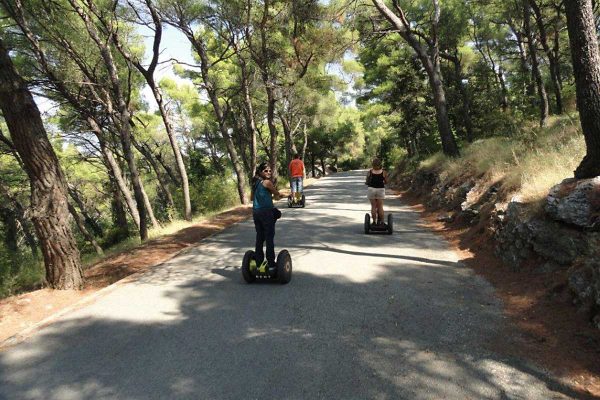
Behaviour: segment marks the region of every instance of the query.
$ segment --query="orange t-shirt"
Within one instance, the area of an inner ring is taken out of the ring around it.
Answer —
[[[304,173],[304,163],[299,159],[294,159],[290,162],[289,167],[291,177],[303,177]]]

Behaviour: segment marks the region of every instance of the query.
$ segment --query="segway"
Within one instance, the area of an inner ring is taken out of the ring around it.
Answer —
[[[387,219],[387,223],[377,224],[375,222],[371,225],[371,217],[369,213],[366,212],[364,222],[364,234],[375,233],[380,233],[393,234],[393,218],[392,214],[388,214]]]
[[[257,280],[267,280],[276,281],[281,284],[285,284],[289,283],[292,277],[292,260],[288,250],[281,250],[277,256],[276,263],[277,268],[274,273],[269,273],[266,263],[261,266],[257,265],[255,259],[255,253],[252,249],[245,253],[242,263],[242,274],[244,279],[247,283],[251,283]]]
[[[300,199],[293,198],[291,194],[288,197],[288,208],[304,208],[305,206],[305,196],[303,192]]]

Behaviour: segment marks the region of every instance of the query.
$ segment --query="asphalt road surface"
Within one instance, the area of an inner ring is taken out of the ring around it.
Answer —
[[[174,259],[151,270],[132,283],[117,285],[86,307],[66,315],[22,343],[0,352],[0,399],[484,399],[572,399],[574,395],[553,378],[529,363],[499,354],[490,343],[510,330],[490,285],[457,262],[457,256],[441,238],[419,226],[418,215],[395,199],[386,200],[385,208],[394,214],[395,230],[393,236],[363,234],[364,213],[369,210],[363,171],[341,173],[321,179],[306,190],[307,208],[291,209],[280,203],[283,214],[276,227],[276,251],[287,247],[293,258],[293,280],[287,285],[257,283],[249,285],[243,281],[240,266],[244,251],[253,248],[255,231],[251,220],[230,227]]]

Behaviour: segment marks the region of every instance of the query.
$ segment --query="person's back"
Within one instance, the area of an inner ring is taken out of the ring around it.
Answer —
[[[376,188],[385,188],[385,174],[384,176],[385,171],[382,169],[378,170],[372,169],[368,172],[372,175],[371,176],[369,187]]]
[[[294,154],[294,159],[290,163],[288,167],[289,174],[290,178],[291,198],[295,201],[299,201],[303,188],[304,166],[304,162],[300,159],[299,154]]]
[[[298,158],[294,158],[290,163],[289,167],[290,173],[290,177],[294,178],[299,177],[303,177],[304,175],[304,164],[302,160]]]
[[[372,168],[368,172],[368,177],[366,182],[368,186],[367,197],[371,204],[371,213],[373,221],[378,224],[383,224],[384,218],[383,202],[385,198],[385,185],[387,182],[387,172],[383,169],[381,161],[379,158],[374,158],[372,162]]]

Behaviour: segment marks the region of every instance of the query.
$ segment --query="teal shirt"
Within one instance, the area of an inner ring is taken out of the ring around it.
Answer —
[[[271,194],[263,185],[261,180],[256,183],[254,194],[253,207],[254,210],[273,209],[273,202]]]

